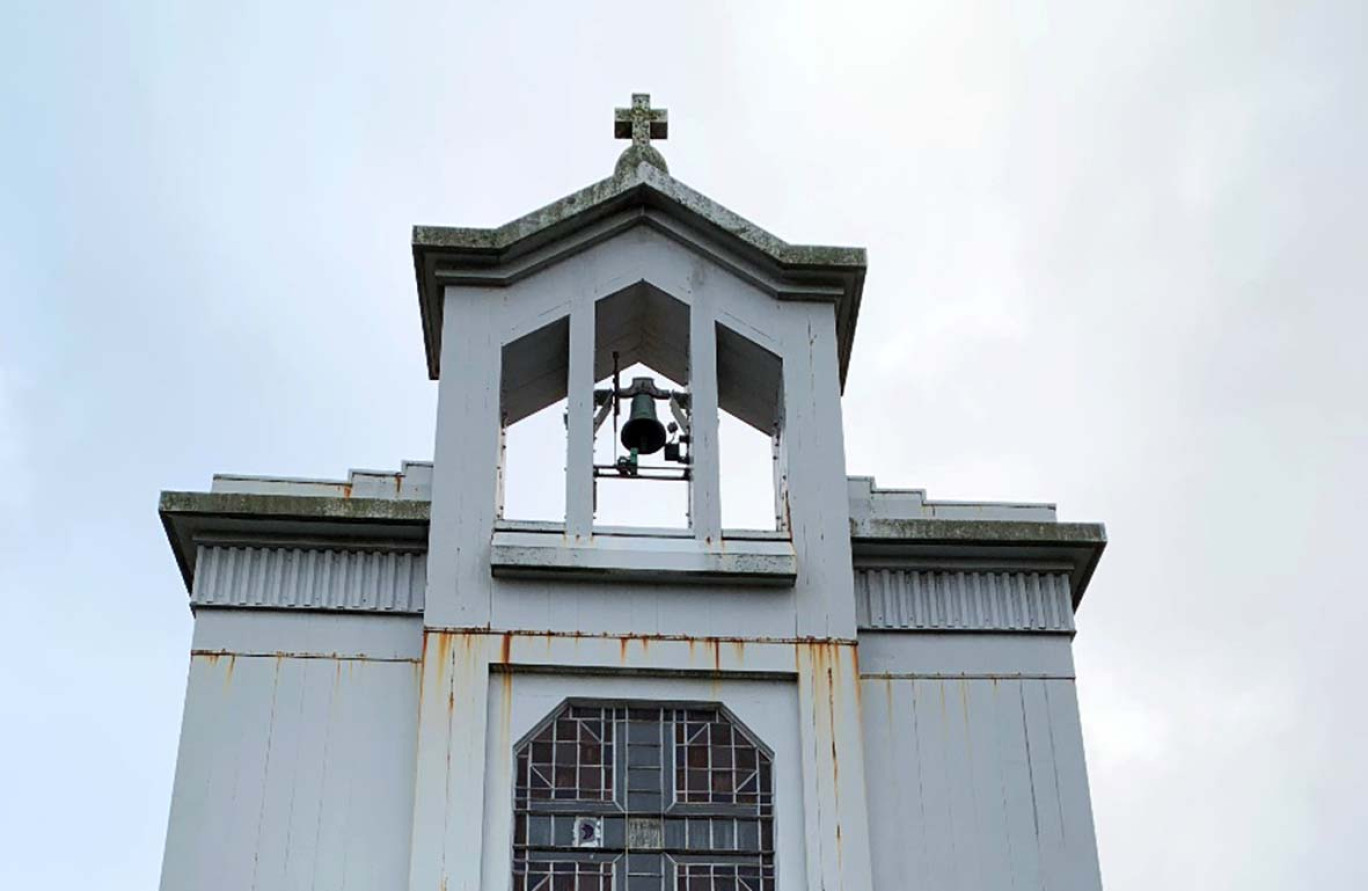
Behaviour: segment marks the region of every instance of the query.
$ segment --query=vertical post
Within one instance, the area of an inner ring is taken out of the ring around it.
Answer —
[[[716,344],[716,326],[710,302],[703,291],[695,289],[690,310],[690,337],[689,388],[691,400],[691,447],[690,518],[695,539],[717,544],[721,541],[719,452],[718,443],[718,394]]]
[[[507,460],[506,448],[507,438],[507,423],[501,412],[500,422],[498,458],[496,488],[496,520],[502,520],[505,515],[505,503]]]
[[[592,533],[594,511],[593,496],[593,417],[595,306],[591,299],[580,299],[573,304],[570,315],[567,412],[566,501],[566,533],[573,538],[588,538]]]
[[[789,529],[786,461],[781,424],[777,419],[771,435],[771,447],[775,525],[776,531],[785,531]]]

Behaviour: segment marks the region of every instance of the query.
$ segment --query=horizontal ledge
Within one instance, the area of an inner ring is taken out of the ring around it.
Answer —
[[[1071,674],[1032,672],[962,672],[958,673],[912,672],[860,673],[859,677],[861,681],[925,680],[938,681],[981,680],[1001,681],[1024,680],[1043,680],[1076,681],[1076,676]]]
[[[596,539],[617,538],[648,538],[694,540],[695,536],[691,529],[679,527],[659,527],[595,525],[591,533]],[[565,523],[558,521],[498,519],[494,525],[495,533],[532,533],[553,534],[559,537],[565,535]],[[750,540],[790,542],[791,538],[790,532],[778,530],[723,528],[722,535],[724,542]]]
[[[724,539],[712,545],[692,538],[595,536],[582,540],[572,540],[560,533],[495,531],[491,549],[491,572],[495,577],[516,578],[522,577],[625,582],[647,581],[682,584],[726,582],[742,585],[790,587],[796,582],[797,560],[790,541]]]

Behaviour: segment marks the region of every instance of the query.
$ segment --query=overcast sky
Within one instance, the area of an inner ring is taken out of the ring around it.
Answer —
[[[9,3],[0,16],[0,854],[0,888],[150,889],[158,880],[188,659],[191,614],[155,509],[160,489],[206,489],[214,471],[333,477],[431,457],[436,386],[426,379],[409,241],[412,223],[494,226],[609,174],[620,145],[612,140],[611,110],[642,90],[671,112],[665,152],[675,176],[790,241],[865,245],[871,261],[844,404],[849,471],[941,498],[1055,501],[1062,519],[1106,522],[1111,542],[1079,614],[1078,678],[1104,879],[1109,889],[1359,889],[1367,886],[1368,730],[1361,677],[1366,594],[1360,553],[1368,504],[1368,247],[1365,243],[1368,3],[969,3],[336,3]]]

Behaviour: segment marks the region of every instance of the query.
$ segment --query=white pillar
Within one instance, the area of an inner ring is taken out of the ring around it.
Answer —
[[[689,389],[691,396],[691,445],[690,522],[696,539],[720,545],[721,537],[718,433],[718,405],[716,339],[716,328],[711,300],[703,289],[694,290],[690,314],[690,341]]]
[[[595,304],[590,299],[576,300],[571,310],[569,335],[567,452],[566,461],[566,532],[569,537],[587,539],[592,535],[593,519],[593,449]]]

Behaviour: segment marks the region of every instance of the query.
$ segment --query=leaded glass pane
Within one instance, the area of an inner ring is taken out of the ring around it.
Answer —
[[[513,891],[774,891],[772,759],[768,752],[719,706],[712,704],[672,705],[632,702],[576,702],[563,705],[515,749]]]

